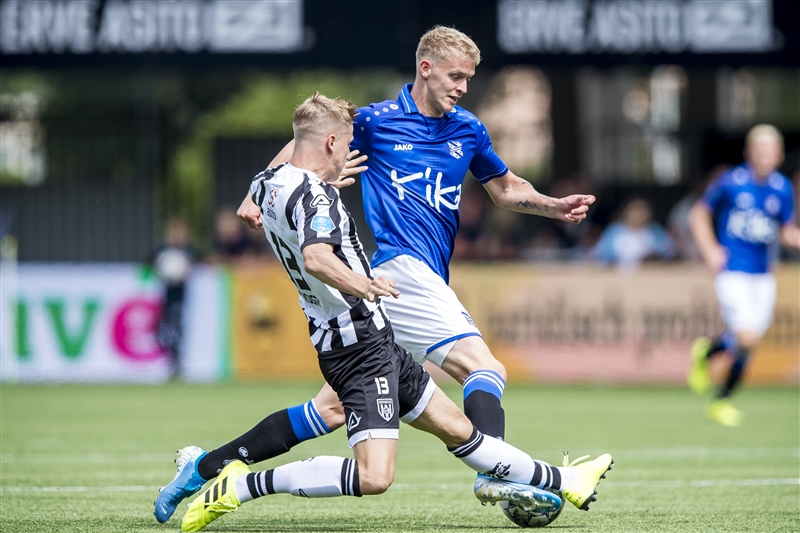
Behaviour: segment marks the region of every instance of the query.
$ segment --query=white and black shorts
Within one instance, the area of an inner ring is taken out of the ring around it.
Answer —
[[[371,338],[341,350],[326,352],[318,354],[320,368],[326,380],[337,394],[344,408],[348,439],[350,448],[369,437],[397,439],[399,435],[399,422],[412,422],[424,411],[436,387],[433,381],[425,370],[415,362],[408,352],[395,343],[391,328],[385,328]]]

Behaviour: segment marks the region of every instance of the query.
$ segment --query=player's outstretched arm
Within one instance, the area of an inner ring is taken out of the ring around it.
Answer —
[[[382,277],[371,279],[348,268],[333,252],[333,247],[326,243],[314,243],[303,248],[303,257],[306,271],[317,279],[334,288],[352,295],[365,299],[370,302],[374,302],[381,296],[391,296],[396,298],[401,294],[395,288],[395,282]]]
[[[717,273],[721,271],[727,262],[727,254],[725,250],[719,243],[714,233],[712,217],[710,208],[703,200],[696,202],[690,211],[689,216],[689,224],[691,232],[697,245],[703,259],[706,264],[713,273]]]
[[[484,185],[495,204],[501,207],[518,212],[543,216],[576,224],[585,219],[590,205],[595,202],[595,197],[591,195],[573,195],[558,199],[541,194],[527,181],[510,172],[501,177],[493,179]]]

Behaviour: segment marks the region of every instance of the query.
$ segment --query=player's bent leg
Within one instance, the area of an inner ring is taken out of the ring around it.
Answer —
[[[384,438],[369,438],[355,445],[353,449],[358,468],[360,493],[364,495],[375,495],[385,493],[394,480],[395,465],[398,443],[398,439]]]
[[[198,462],[198,472],[205,479],[213,479],[231,460],[240,460],[251,465],[284,454],[299,443],[328,434],[344,424],[344,412],[337,395],[326,382],[314,400],[273,413],[264,419],[249,431],[217,449],[211,451]]]
[[[316,396],[313,401],[323,421],[331,432],[343,426],[345,422],[344,408],[337,394],[327,382],[326,382]]]
[[[191,503],[182,522],[182,531],[195,533],[223,515],[234,511],[246,502],[268,495],[285,493],[300,497],[315,498],[346,496],[362,497],[362,488],[368,494],[379,494],[386,491],[393,479],[397,445],[397,439],[367,439],[355,444],[356,459],[328,456],[313,457],[265,471],[253,473],[243,462],[235,460],[228,464],[213,483]]]
[[[507,377],[505,367],[495,358],[482,338],[478,336],[469,336],[456,340],[442,363],[441,368],[460,383],[463,384],[467,377],[475,371],[483,369],[495,372],[505,381]]]
[[[463,397],[464,413],[483,434],[498,438],[504,439],[505,417],[501,402],[507,376],[504,366],[496,360],[482,338],[477,336],[468,336],[456,341],[441,364],[442,369],[463,385]]]
[[[449,451],[480,474],[475,486],[476,497],[484,504],[507,500],[526,509],[545,508],[559,510],[563,502],[555,493],[529,485],[530,481],[536,472],[536,464],[527,454],[500,440],[484,436],[440,389],[436,387],[425,409],[420,416],[409,424],[413,427],[435,435],[447,445]]]

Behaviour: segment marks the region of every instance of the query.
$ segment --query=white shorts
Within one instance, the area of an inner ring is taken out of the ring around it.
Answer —
[[[720,306],[720,310],[723,322],[733,333],[744,332],[750,332],[762,336],[768,329],[772,320],[773,313],[776,297],[776,282],[773,274],[754,274],[732,271],[723,271],[715,277],[715,289]]]
[[[397,290],[401,293],[399,298],[381,298],[392,324],[396,342],[411,353],[415,361],[421,364],[427,360],[440,367],[456,340],[469,336],[481,336],[471,317],[450,287],[422,261],[407,255],[399,255],[373,268],[374,277],[381,276],[395,281]]]

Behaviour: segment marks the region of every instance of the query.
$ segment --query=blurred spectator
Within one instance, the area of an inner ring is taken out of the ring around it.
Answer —
[[[263,240],[263,232],[250,230],[242,224],[236,214],[236,208],[225,204],[218,211],[214,220],[213,250],[209,259],[211,263],[233,262],[249,258],[254,258],[258,255],[260,248],[251,237],[252,232]]]
[[[521,259],[534,261],[549,262],[554,262],[563,261],[569,258],[570,252],[561,236],[557,230],[550,226],[544,226],[537,229],[520,251],[519,256]]]
[[[453,260],[470,260],[480,258],[481,254],[479,239],[482,231],[485,212],[485,207],[487,195],[481,190],[483,188],[465,181],[462,191],[462,195],[459,208],[460,226],[454,243]]]
[[[731,167],[729,165],[718,164],[687,194],[678,201],[672,208],[668,216],[667,223],[668,230],[676,245],[676,254],[677,258],[689,261],[698,261],[702,259],[691,232],[689,224],[689,213],[691,209],[711,182]]]
[[[602,233],[598,242],[590,253],[591,258],[605,264],[616,264],[619,268],[628,269],[635,268],[643,261],[654,259],[670,259],[674,257],[675,251],[675,245],[668,233],[661,225],[652,220],[652,209],[650,205],[644,198],[635,197],[628,200],[622,209],[620,219],[614,222]]]
[[[153,266],[156,274],[163,285],[163,301],[157,331],[157,338],[160,345],[166,350],[171,362],[171,375],[173,379],[180,375],[180,352],[183,333],[183,312],[187,281],[197,257],[192,245],[187,224],[182,218],[172,218],[166,222],[163,238],[156,249],[153,260]]]

